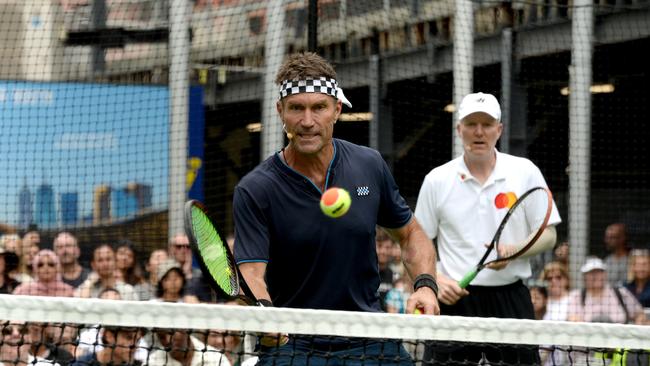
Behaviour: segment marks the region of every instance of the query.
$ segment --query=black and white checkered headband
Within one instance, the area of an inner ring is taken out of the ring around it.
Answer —
[[[321,93],[329,95],[339,100],[348,107],[353,107],[343,93],[342,89],[338,87],[336,80],[332,78],[321,77],[317,79],[310,78],[295,80],[286,80],[281,82],[280,87],[280,99],[284,98],[291,95],[301,93]]]

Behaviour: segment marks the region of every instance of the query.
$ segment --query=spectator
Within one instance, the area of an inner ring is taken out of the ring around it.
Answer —
[[[393,286],[394,274],[391,268],[393,241],[387,233],[382,228],[377,228],[377,232],[375,240],[378,265],[380,278],[380,282],[378,290],[378,293],[382,310],[386,310],[385,298],[387,294]]]
[[[84,356],[98,352],[104,348],[104,344],[100,335],[101,324],[95,324],[90,326],[82,328],[79,333],[79,337],[78,346],[76,352],[76,356]],[[105,300],[121,300],[121,294],[114,288],[109,287],[104,289],[98,294],[97,298]]]
[[[547,294],[546,311],[543,317],[544,320],[566,321],[568,318],[568,310],[570,286],[570,280],[569,273],[565,264],[558,261],[552,261],[545,266],[541,274],[541,278],[546,284]],[[540,353],[541,359],[544,365],[564,365],[569,361],[567,352],[560,348],[554,347],[540,348]]]
[[[169,259],[159,264],[157,274],[158,280],[156,296],[155,300],[166,302],[178,302],[199,303],[198,299],[192,295],[185,295],[186,278],[181,265],[173,259]]]
[[[584,290],[574,290],[570,295],[568,310],[568,320],[573,321],[623,323],[633,322],[639,324],[645,324],[645,317],[642,306],[626,288],[612,287],[607,281],[607,267],[599,257],[589,257],[581,268],[584,278]]]
[[[149,355],[147,365],[152,366],[230,366],[230,363],[224,353],[211,346],[205,344],[195,337],[183,330],[167,330],[159,329],[155,331],[157,344]]]
[[[239,365],[244,358],[245,354],[244,344],[245,336],[244,332],[231,331],[214,329],[210,329],[207,335],[206,344],[213,347],[218,350],[224,352],[231,365]],[[240,304],[235,300],[225,302],[222,304],[231,305],[236,305]]]
[[[411,293],[410,289],[412,288],[411,282],[404,277],[399,277],[393,282],[392,287],[387,293],[385,298],[386,312],[391,313],[406,313],[406,302]]]
[[[554,249],[553,252],[554,261],[561,263],[564,266],[568,274],[569,262],[569,245],[568,241],[562,241],[557,244]]]
[[[619,286],[627,282],[628,268],[628,257],[629,249],[627,243],[627,234],[625,224],[621,223],[614,223],[606,227],[604,238],[606,249],[609,253],[605,258],[605,264],[607,267],[608,276],[610,284],[615,286]]]
[[[20,252],[21,259],[20,268],[21,272],[26,274],[31,277],[33,268],[32,263],[33,258],[40,250],[40,244],[41,240],[39,232],[35,230],[30,230],[24,234],[21,243],[21,254]]]
[[[543,283],[539,282],[529,283],[529,289],[534,310],[536,320],[542,320],[547,312],[547,303],[548,295],[547,290]]]
[[[632,277],[631,281],[625,284],[625,286],[637,299],[643,307],[650,308],[650,251],[647,249],[633,249],[630,254],[630,269]]]
[[[120,280],[132,286],[135,286],[143,283],[144,281],[142,273],[142,269],[138,261],[136,251],[132,242],[128,240],[121,240],[117,245],[115,249],[116,255],[116,279]]]
[[[143,331],[139,328],[107,326],[101,329],[101,336],[102,342],[105,346],[101,350],[78,357],[76,361],[71,365],[76,366],[89,366],[112,365],[121,365],[125,366],[132,365],[139,365],[142,363],[135,360],[134,354],[137,348],[136,346],[143,335]]]
[[[567,321],[568,312],[568,307],[570,284],[570,278],[566,267],[560,262],[553,261],[546,265],[541,275],[541,279],[547,284],[547,290],[548,296],[546,313],[544,317],[545,320],[550,320]]]
[[[12,277],[11,278],[10,274],[17,266],[19,259],[15,253],[6,251],[4,248],[0,246],[0,294],[11,294],[14,290],[20,283]]]
[[[211,346],[225,354],[230,364],[235,365],[239,364],[239,360],[241,357],[243,335],[238,333],[235,331],[210,330],[208,334],[207,345]]]
[[[186,278],[189,280],[196,276],[200,276],[200,271],[198,268],[194,268],[192,264],[192,253],[190,248],[189,239],[186,234],[176,234],[170,241],[168,250],[170,257],[176,260],[181,265]]]
[[[122,300],[138,300],[138,297],[131,285],[127,284],[122,281],[115,278],[115,271],[116,265],[115,252],[111,246],[107,244],[103,244],[95,248],[92,255],[91,266],[94,271],[83,284],[78,287],[74,296],[87,298],[90,297],[96,298],[103,289],[110,287],[117,289],[120,293]]]
[[[13,293],[19,295],[50,296],[58,296],[69,297],[73,296],[74,289],[69,285],[63,282],[61,278],[61,266],[57,255],[52,250],[44,249],[39,251],[33,260],[33,265],[34,281],[21,284],[15,289]]]
[[[32,278],[21,270],[22,246],[22,242],[20,236],[16,234],[4,234],[0,239],[0,247],[3,247],[8,252],[14,253],[16,255],[6,259],[7,261],[17,259],[16,264],[6,265],[12,268],[6,271],[11,278],[15,279],[19,283],[28,282],[32,280]]]
[[[16,322],[6,323],[2,322],[2,338],[0,341],[0,366],[19,365],[46,366],[61,366],[57,363],[54,363],[50,360],[46,360],[41,357],[32,355],[30,351],[32,342],[29,331],[28,325],[22,322]]]
[[[15,253],[19,255],[21,248],[21,240],[19,235],[15,234],[3,234],[0,238],[0,248],[4,248],[6,251]]]
[[[166,249],[156,249],[150,253],[149,259],[145,265],[145,270],[147,271],[148,275],[147,279],[140,283],[134,286],[134,288],[140,299],[144,301],[149,300],[155,297],[158,280],[157,273],[158,267],[160,263],[168,259],[168,255]]]
[[[73,355],[64,348],[58,346],[54,341],[54,333],[55,329],[45,324],[35,323],[29,323],[27,326],[29,335],[31,342],[30,354],[37,358],[53,363],[57,363],[63,366],[69,365],[74,359]]]
[[[74,235],[68,232],[60,232],[55,238],[53,242],[53,248],[60,260],[62,268],[62,280],[66,283],[74,288],[79,287],[88,277],[90,273],[90,270],[79,263],[80,251],[77,239]]]
[[[393,273],[393,278],[396,279],[400,277],[407,276],[404,265],[402,261],[401,252],[401,248],[398,242],[392,241],[393,244],[391,250],[391,256],[389,266]]]
[[[29,354],[29,342],[28,329],[24,323],[15,321],[9,322],[1,321],[0,326],[2,329],[2,337],[0,343],[0,366],[19,365],[26,365],[32,357]]]

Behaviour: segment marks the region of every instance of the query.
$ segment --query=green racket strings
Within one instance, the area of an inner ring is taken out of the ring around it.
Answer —
[[[199,207],[192,207],[192,227],[197,241],[198,249],[204,263],[213,279],[217,282],[218,286],[225,292],[231,296],[236,296],[238,291],[237,280],[236,275],[232,267],[234,264],[230,263],[225,244],[215,230],[206,214]]]

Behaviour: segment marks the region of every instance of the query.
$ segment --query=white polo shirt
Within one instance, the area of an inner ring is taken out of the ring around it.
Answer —
[[[490,243],[503,217],[509,209],[495,207],[495,197],[500,193],[513,192],[518,197],[530,188],[547,185],[540,171],[530,160],[502,153],[496,152],[496,164],[494,170],[483,186],[470,174],[462,156],[432,170],[424,179],[419,195],[414,214],[430,239],[436,239],[439,256],[438,271],[458,281],[475,266],[484,254],[486,249],[485,244]],[[499,271],[484,268],[473,281],[471,285],[490,286],[506,285],[531,276],[531,269],[528,259],[516,259]],[[562,222],[554,202],[549,225],[555,225]],[[507,233],[505,229],[501,236],[503,242],[517,233]],[[494,250],[487,261],[497,257]]]

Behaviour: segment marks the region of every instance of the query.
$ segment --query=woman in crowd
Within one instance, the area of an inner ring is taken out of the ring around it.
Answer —
[[[541,274],[541,280],[546,282],[548,297],[547,301],[546,312],[543,318],[545,320],[551,320],[566,321],[568,312],[568,304],[570,288],[570,280],[567,268],[562,262],[553,261],[546,264]]]
[[[172,259],[169,259],[160,263],[158,267],[158,283],[155,301],[174,302],[199,303],[198,299],[193,295],[185,295],[185,286],[187,282],[185,275],[181,266],[178,262]]]
[[[647,249],[633,249],[630,254],[630,269],[632,280],[624,285],[637,299],[643,307],[650,308],[650,251]]]
[[[13,293],[19,295],[52,296],[72,297],[74,289],[69,285],[62,281],[61,268],[58,256],[52,250],[44,249],[38,252],[34,257],[32,262],[34,277],[34,281],[23,283],[15,289]]]
[[[141,267],[137,259],[137,255],[133,243],[127,240],[121,240],[115,248],[116,258],[116,279],[124,282],[132,286],[140,285],[144,281]]]
[[[546,310],[542,319],[547,320],[565,321],[568,320],[568,313],[570,286],[570,280],[568,272],[568,268],[564,263],[557,261],[553,261],[546,264],[541,274],[541,280],[545,282],[547,291]],[[563,350],[552,346],[540,348],[540,354],[542,362],[546,365],[562,365],[568,362],[568,354]]]

